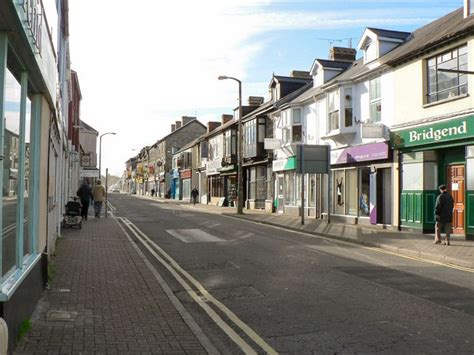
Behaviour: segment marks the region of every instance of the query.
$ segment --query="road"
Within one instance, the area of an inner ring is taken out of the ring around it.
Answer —
[[[216,214],[199,212],[192,207],[143,199],[121,194],[111,194],[110,200],[115,209],[114,214],[127,232],[136,242],[192,317],[218,350],[223,353],[315,353],[474,353],[474,276],[472,272],[428,263],[361,246],[266,226]]]

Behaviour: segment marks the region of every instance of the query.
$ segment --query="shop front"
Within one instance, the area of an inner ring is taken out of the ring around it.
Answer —
[[[221,178],[223,179],[224,194],[226,198],[225,202],[227,206],[234,207],[237,205],[237,186],[238,182],[237,175],[237,166],[233,165],[226,165],[219,169]]]
[[[208,200],[210,204],[215,205],[223,205],[223,199],[225,200],[224,178],[220,174],[220,170],[222,167],[222,163],[221,159],[215,159],[207,163],[206,169],[206,173],[208,185],[208,193],[209,195]]]
[[[191,184],[192,170],[190,169],[183,169],[185,170],[181,170],[180,174],[181,182],[181,195],[180,199],[184,200],[185,201],[190,201],[191,199],[191,188],[192,190]]]
[[[392,196],[393,176],[393,160],[388,142],[378,142],[331,151],[332,197],[331,201],[333,220],[354,224],[368,224],[389,226],[393,224],[393,200]]]
[[[285,214],[296,216],[300,216],[301,206],[301,181],[302,175],[296,173],[296,156],[289,157],[272,161],[272,168],[274,175],[274,206],[276,213]],[[322,180],[320,174],[306,174],[304,190],[305,194],[305,215],[309,217],[320,218],[322,212],[321,207],[323,204],[321,193],[321,184]]]
[[[452,196],[455,202],[453,214],[453,234],[465,235],[467,239],[474,239],[474,114],[401,129],[392,131],[392,147],[398,150],[401,164],[400,212],[401,226],[406,229],[412,229],[424,232],[433,232],[435,223],[434,209],[439,185],[446,184],[448,191]]]
[[[169,198],[172,199],[179,199],[180,190],[179,177],[179,170],[177,169],[173,169],[172,171],[171,178],[172,176],[171,183],[169,194]]]

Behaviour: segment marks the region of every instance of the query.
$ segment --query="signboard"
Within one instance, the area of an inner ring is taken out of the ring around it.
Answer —
[[[324,174],[328,174],[330,171],[330,146],[326,145],[308,145],[302,144],[297,146],[296,165],[296,169],[297,173]]]
[[[187,170],[183,170],[179,173],[181,174],[181,179],[187,179],[191,178],[192,172],[190,169],[185,169]]]
[[[84,167],[90,167],[91,165],[91,157],[90,153],[83,153],[81,157],[81,166]]]
[[[332,151],[331,162],[333,164],[342,164],[358,162],[380,160],[385,160],[389,158],[389,145],[385,142],[375,143],[350,147],[337,151]]]
[[[398,149],[407,147],[437,143],[442,143],[462,139],[474,137],[474,115],[470,115],[459,118],[447,120],[440,122],[430,124],[392,132],[391,137],[391,144],[394,149]]]
[[[264,149],[268,150],[272,150],[281,148],[281,140],[276,138],[265,138],[264,141]]]
[[[291,157],[284,159],[274,160],[272,163],[272,170],[276,172],[277,171],[294,170],[296,167],[296,157]]]
[[[99,170],[97,169],[81,169],[80,174],[81,178],[99,178]]]

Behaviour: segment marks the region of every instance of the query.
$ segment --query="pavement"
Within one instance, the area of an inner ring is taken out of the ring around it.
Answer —
[[[466,240],[464,236],[452,234],[450,246],[433,244],[435,234],[425,234],[385,229],[379,227],[333,223],[327,223],[326,221],[309,218],[305,218],[305,224],[301,226],[301,218],[257,210],[250,210],[244,209],[244,214],[237,214],[235,207],[221,207],[212,205],[198,204],[194,205],[186,202],[153,198],[148,196],[141,196],[133,195],[142,198],[153,199],[168,203],[178,203],[189,208],[209,212],[223,214],[230,217],[239,218],[278,227],[358,244],[381,249],[405,256],[428,260],[432,262],[464,268],[474,269],[474,241]]]
[[[114,218],[90,218],[83,223],[83,229],[65,229],[57,244],[57,248],[50,265],[51,280],[31,319],[32,328],[15,347],[15,354],[104,353],[128,353],[199,354],[216,353],[214,347],[161,278],[127,237]]]

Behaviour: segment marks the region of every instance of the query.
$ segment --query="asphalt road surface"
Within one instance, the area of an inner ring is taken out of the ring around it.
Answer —
[[[216,214],[199,212],[191,206],[160,202],[119,194],[110,194],[110,201],[115,208],[114,215],[144,253],[204,333],[220,353],[290,353],[294,354],[375,353],[419,353],[474,354],[474,272],[421,261],[361,246],[266,226]]]

